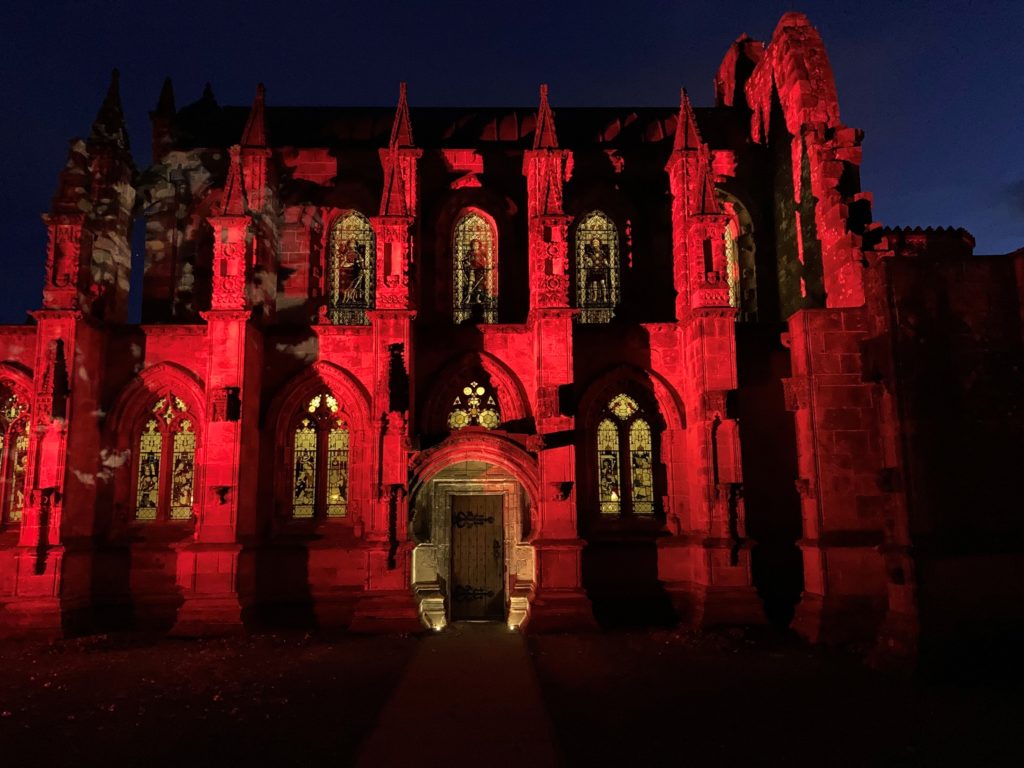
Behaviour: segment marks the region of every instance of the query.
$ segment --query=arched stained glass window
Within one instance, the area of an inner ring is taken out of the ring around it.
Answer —
[[[2,480],[2,508],[0,508],[0,523],[14,523],[21,520],[25,504],[26,466],[28,454],[28,432],[29,424],[27,403],[22,400],[8,387],[0,385],[0,472]]]
[[[476,425],[491,429],[498,427],[501,422],[500,408],[495,394],[490,386],[474,380],[463,387],[461,391],[453,400],[448,420],[449,427],[454,430],[469,426]]]
[[[597,459],[597,483],[599,510],[602,515],[632,514],[641,516],[654,514],[655,508],[653,469],[654,463],[652,433],[651,428],[636,400],[624,394],[618,394],[610,400],[598,425],[596,435]]]
[[[729,292],[729,305],[734,308],[739,308],[740,302],[740,281],[738,247],[733,231],[733,224],[730,222],[725,229],[726,278]]]
[[[188,407],[184,401],[172,393],[168,393],[156,402],[138,437],[136,454],[135,519],[143,521],[163,519],[186,521],[193,519],[194,483],[196,436]]]
[[[453,233],[453,296],[454,300],[453,315],[454,323],[469,321],[490,323],[497,322],[498,277],[497,272],[497,240],[495,228],[491,222],[479,213],[470,212],[458,220]]]
[[[349,452],[349,431],[336,398],[332,394],[323,393],[314,396],[309,400],[293,431],[291,471],[291,513],[293,518],[308,519],[319,517],[344,517],[348,514]]]
[[[579,321],[585,323],[606,323],[611,320],[620,299],[619,276],[619,237],[617,228],[612,220],[599,210],[582,216],[575,232],[576,262],[575,276],[577,305],[580,309]]]
[[[365,325],[368,321],[366,312],[373,307],[375,276],[375,238],[372,226],[367,218],[354,210],[338,218],[332,225],[329,246],[327,277],[328,316],[332,323],[343,325]]]

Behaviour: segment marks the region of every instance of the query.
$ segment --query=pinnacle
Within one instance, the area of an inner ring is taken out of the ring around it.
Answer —
[[[170,77],[166,77],[163,83],[154,113],[163,116],[173,116],[176,111],[173,83]]]
[[[115,68],[112,72],[109,87],[92,127],[90,138],[95,140],[110,141],[125,150],[129,149],[128,137],[125,125],[119,90],[119,70]]]
[[[553,114],[548,101],[548,85],[543,83],[540,87],[540,104],[538,110],[533,149],[558,149],[558,143]]]
[[[692,106],[685,88],[680,91],[680,105],[673,147],[674,151],[695,150],[703,145]]]
[[[255,147],[265,147],[267,142],[265,114],[265,86],[259,82],[253,104],[243,131],[240,143],[242,146]]]
[[[400,84],[399,102],[397,106],[389,144],[390,148],[409,148],[414,146],[411,124],[407,99],[407,83],[403,80]]]

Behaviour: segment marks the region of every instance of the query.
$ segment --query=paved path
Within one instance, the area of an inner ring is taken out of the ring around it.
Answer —
[[[435,766],[529,766],[535,768],[560,765],[552,732],[523,636],[499,624],[460,624],[452,625],[443,632],[422,639],[405,675],[382,711],[376,727],[363,744],[357,766],[405,766],[424,768]]]

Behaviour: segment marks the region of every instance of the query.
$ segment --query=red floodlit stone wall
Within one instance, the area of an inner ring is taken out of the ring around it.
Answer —
[[[877,385],[864,381],[861,348],[867,332],[865,311],[858,309],[800,311],[789,319],[789,341],[792,363],[792,377],[784,381],[788,408],[794,412],[803,529],[804,593],[797,610],[796,628],[811,639],[829,639],[833,634],[866,630],[879,620],[885,606],[885,572],[878,550],[882,537],[885,495],[879,485],[883,463]]]
[[[1015,617],[1020,524],[1011,485],[975,478],[1013,475],[1022,429],[1018,405],[1024,258],[973,258],[973,239],[963,230],[886,230],[870,221],[870,196],[859,189],[860,133],[841,124],[833,77],[821,39],[804,16],[788,13],[767,45],[742,37],[729,49],[716,78],[716,108],[696,111],[684,90],[676,110],[566,110],[560,134],[543,86],[538,110],[460,114],[424,108],[419,145],[403,85],[396,111],[349,110],[332,117],[336,147],[302,108],[281,108],[281,138],[268,135],[262,85],[248,111],[218,105],[212,93],[178,111],[168,82],[153,117],[154,163],[139,174],[128,155],[115,82],[88,139],[74,141],[49,214],[43,301],[30,326],[0,328],[0,381],[14,398],[8,418],[27,426],[23,515],[0,526],[0,633],[84,631],[96,627],[152,625],[194,635],[272,621],[379,631],[444,626],[448,546],[410,521],[430,505],[438,482],[517,493],[505,576],[509,625],[576,629],[640,607],[699,626],[763,621],[746,507],[758,505],[757,529],[783,542],[773,557],[802,556],[802,585],[792,626],[813,641],[878,641],[883,653],[912,657],[921,635],[965,622]],[[196,438],[191,519],[136,520],[139,437],[158,400],[174,395]],[[343,518],[303,519],[292,516],[294,431],[313,397],[329,392],[349,433],[347,509]],[[653,514],[602,514],[598,498],[597,425],[615,394],[633,397],[651,429]],[[365,215],[374,235],[373,304],[363,325],[334,325],[328,309],[331,224],[351,210]],[[498,323],[453,323],[455,224],[469,210],[494,225]],[[622,292],[610,323],[580,323],[578,225],[597,209],[616,227]],[[142,325],[125,324],[125,245],[136,194],[147,214]],[[500,427],[448,425],[453,399],[474,379],[494,391]],[[212,124],[240,128],[235,146],[192,146]],[[0,466],[0,503],[9,500],[13,481]],[[780,430],[782,392],[795,430]],[[759,490],[745,499],[744,477],[753,468]],[[969,598],[996,582],[998,599]],[[800,500],[774,498],[791,481]],[[98,193],[85,181],[101,170]]]

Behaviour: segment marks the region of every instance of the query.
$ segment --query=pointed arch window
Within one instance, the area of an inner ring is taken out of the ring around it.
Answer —
[[[342,325],[364,325],[368,323],[367,311],[373,307],[375,275],[375,235],[371,224],[367,218],[358,212],[352,211],[337,218],[331,227],[327,276],[328,316],[332,323]]]
[[[730,307],[739,308],[740,304],[740,272],[737,241],[733,222],[729,222],[725,229],[724,238],[725,242],[726,274]]]
[[[581,323],[609,323],[620,300],[619,249],[619,236],[617,227],[607,215],[600,211],[594,211],[582,217],[575,231],[576,267],[576,301],[581,311],[578,317]]]
[[[167,393],[155,403],[137,439],[135,486],[135,519],[142,521],[166,520],[187,521],[193,518],[195,459],[196,444],[195,423],[185,402],[173,393]]]
[[[651,427],[637,401],[625,394],[620,393],[611,399],[601,415],[596,434],[598,508],[602,515],[652,515],[655,511],[653,473],[654,464]]]
[[[295,423],[291,436],[291,516],[296,519],[331,518],[345,517],[348,513],[349,490],[349,430],[336,398],[327,392],[311,397]]]
[[[469,426],[475,425],[490,429],[497,428],[501,423],[501,417],[499,405],[493,389],[488,385],[475,380],[465,385],[453,400],[447,423],[451,429],[456,430]]]
[[[16,392],[3,385],[0,389],[1,402],[0,409],[0,478],[2,478],[2,496],[0,496],[0,523],[8,524],[19,522],[22,518],[25,505],[26,491],[26,465],[28,454],[29,423],[27,403],[17,396]]]
[[[497,239],[495,227],[489,219],[476,212],[470,212],[460,218],[455,226],[453,234],[453,293],[454,301],[453,314],[454,322],[459,323],[469,321],[492,323],[497,322],[498,277],[497,272]]]

